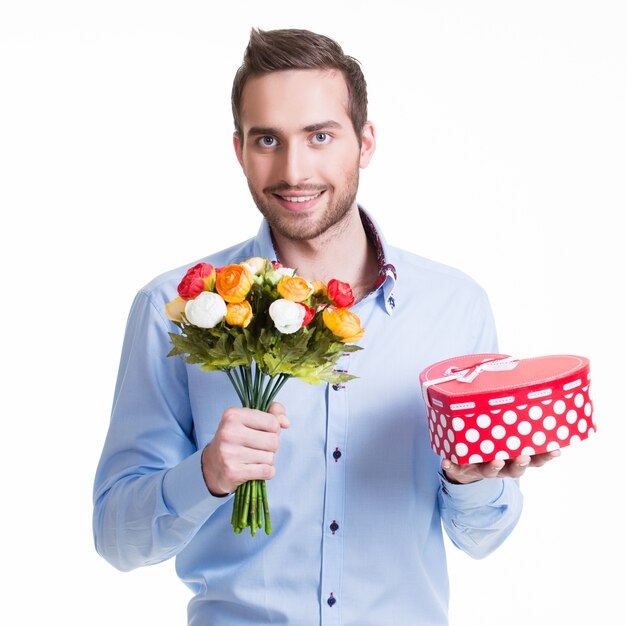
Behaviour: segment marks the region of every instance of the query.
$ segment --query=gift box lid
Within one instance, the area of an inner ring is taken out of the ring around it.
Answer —
[[[551,355],[519,359],[503,354],[471,354],[448,359],[432,364],[420,373],[420,379],[425,402],[447,412],[474,410],[488,410],[509,405],[522,405],[538,398],[548,398],[553,395],[568,393],[579,387],[588,385],[589,373],[589,359],[575,355]]]

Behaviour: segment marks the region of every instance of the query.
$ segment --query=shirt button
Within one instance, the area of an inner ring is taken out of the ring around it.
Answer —
[[[335,460],[336,461],[337,461],[341,458],[342,454],[338,447],[336,448],[332,455]]]
[[[330,530],[331,530],[333,534],[339,529],[339,525],[337,524],[335,520],[333,520],[333,521],[330,525]]]
[[[327,600],[327,604],[331,607],[336,603],[336,599],[333,595],[333,593],[332,592]]]

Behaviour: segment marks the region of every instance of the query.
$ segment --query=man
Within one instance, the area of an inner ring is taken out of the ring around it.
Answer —
[[[139,292],[130,312],[109,431],[95,481],[94,532],[98,551],[117,568],[126,570],[176,557],[179,576],[196,593],[188,607],[188,624],[399,625],[442,626],[447,624],[448,588],[442,526],[456,545],[476,558],[486,556],[510,534],[520,514],[522,501],[517,480],[529,465],[540,466],[558,453],[460,466],[439,459],[429,447],[425,413],[418,382],[419,372],[432,362],[461,354],[498,351],[489,303],[481,288],[460,272],[387,245],[373,219],[356,201],[360,168],[368,166],[376,147],[375,128],[367,118],[366,86],[358,63],[329,38],[299,30],[254,31],[233,85],[234,148],[263,221],[257,237],[203,259],[217,267],[256,256],[273,259],[313,280],[336,278],[352,284],[357,300],[354,309],[366,329],[361,351],[343,356],[337,367],[358,376],[344,385],[315,386],[291,379],[267,413],[242,408],[223,372],[206,373],[178,358],[165,358],[170,347],[165,309],[188,265],[157,278]],[[232,494],[238,485],[250,479],[266,479],[274,529],[272,535],[235,535],[230,524]]]

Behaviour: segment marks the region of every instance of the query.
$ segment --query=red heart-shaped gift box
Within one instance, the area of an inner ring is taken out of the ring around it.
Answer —
[[[437,454],[459,464],[483,462],[492,460],[513,458],[522,454],[532,455],[561,448],[586,438],[596,431],[593,415],[593,405],[589,392],[590,376],[588,358],[572,355],[554,355],[520,359],[500,354],[474,354],[461,356],[434,363],[421,372],[420,379],[427,412],[431,446]]]

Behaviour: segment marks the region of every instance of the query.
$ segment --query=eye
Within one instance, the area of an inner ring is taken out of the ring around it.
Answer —
[[[331,138],[329,134],[325,132],[318,132],[313,135],[311,139],[312,143],[317,144],[325,144],[330,142]]]
[[[274,147],[277,143],[275,138],[271,136],[261,136],[257,141],[258,144],[263,147]]]

